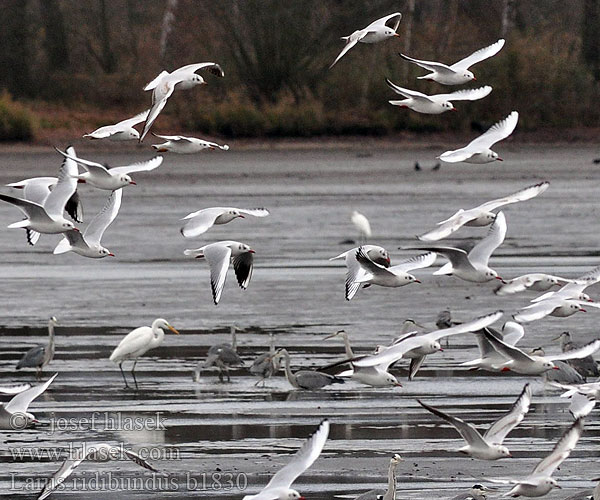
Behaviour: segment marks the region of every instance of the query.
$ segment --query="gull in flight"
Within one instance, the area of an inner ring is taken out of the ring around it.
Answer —
[[[455,428],[468,444],[457,451],[473,457],[484,460],[495,460],[512,456],[507,447],[502,444],[507,435],[521,422],[529,410],[532,395],[530,385],[526,384],[517,399],[513,404],[509,412],[491,425],[483,435],[471,424],[457,417],[452,416],[426,404],[417,399],[418,403],[431,413],[445,420]]]
[[[203,140],[198,138],[182,136],[179,135],[169,136],[152,133],[154,136],[167,142],[160,144],[152,145],[153,148],[159,152],[171,152],[181,154],[190,154],[197,153],[206,149],[214,150],[219,149],[227,151],[230,147],[227,145],[220,145],[216,143]]]
[[[92,139],[107,139],[111,141],[120,141],[135,140],[139,139],[139,132],[133,127],[136,125],[146,120],[147,117],[150,110],[149,109],[132,117],[114,124],[101,127],[90,133],[82,135],[85,137],[89,137]]]
[[[149,160],[124,166],[106,168],[108,167],[98,163],[73,156],[56,148],[55,149],[61,154],[67,158],[75,161],[87,171],[82,174],[77,173],[74,177],[82,182],[88,183],[97,188],[112,191],[130,185],[136,184],[128,174],[135,172],[150,171],[160,166],[163,160],[163,156],[157,156]]]
[[[346,277],[345,294],[346,300],[351,300],[362,284],[356,280],[367,274],[367,272],[359,263],[355,256],[360,247],[370,260],[384,267],[389,268],[391,264],[389,253],[385,248],[375,245],[364,245],[362,246],[353,248],[335,257],[330,258],[329,261],[340,259],[344,259],[347,270]]]
[[[143,88],[145,91],[152,90],[152,104],[145,122],[142,133],[139,140],[141,142],[164,107],[168,99],[176,89],[190,89],[197,85],[206,84],[206,82],[201,75],[197,74],[196,72],[203,69],[218,77],[224,77],[224,73],[219,64],[210,62],[204,62],[187,65],[177,69],[172,72],[163,71]]]
[[[39,381],[44,367],[48,365],[53,360],[55,351],[54,331],[54,327],[58,325],[58,321],[56,317],[52,316],[48,321],[48,341],[47,345],[38,345],[28,350],[22,357],[16,366],[16,370],[23,368],[37,368],[36,377]]]
[[[363,29],[353,32],[350,36],[342,37],[346,44],[338,56],[329,67],[330,69],[353,47],[359,42],[364,43],[377,43],[392,37],[401,37],[396,32],[399,26],[402,17],[402,13],[396,12],[373,22]],[[388,26],[388,22],[395,20],[393,26]]]
[[[597,400],[600,399],[600,381],[590,383],[576,384],[567,384],[551,381],[547,383],[554,387],[560,388],[566,391],[559,397],[566,398],[572,398],[572,403],[569,409],[575,419],[587,416],[593,409]]]
[[[483,134],[472,141],[464,147],[456,150],[446,151],[438,157],[440,160],[451,163],[462,162],[477,164],[489,163],[495,161],[503,161],[496,152],[489,149],[496,143],[510,136],[514,130],[517,124],[519,115],[517,111],[513,111],[504,119],[495,124]]]
[[[550,454],[540,461],[529,476],[521,480],[511,479],[490,479],[490,481],[500,484],[511,484],[515,486],[503,496],[508,496],[517,497],[521,495],[529,497],[538,497],[543,496],[550,492],[553,488],[561,488],[555,479],[551,477],[553,473],[568,456],[575,447],[583,431],[584,425],[583,419],[577,419],[563,435],[557,443]]]
[[[569,364],[585,379],[588,377],[600,377],[600,371],[597,362],[591,356],[583,358],[569,361]],[[581,344],[574,343],[571,339],[571,335],[568,331],[564,331],[557,337],[552,340],[560,340],[561,351],[566,352],[581,347]]]
[[[186,249],[184,252],[185,255],[197,258],[205,258],[209,265],[210,269],[211,288],[214,304],[218,306],[225,283],[230,261],[232,261],[236,277],[240,288],[246,290],[251,279],[253,268],[253,256],[255,251],[246,244],[235,241],[220,241],[195,249]]]
[[[504,240],[507,228],[506,220],[502,211],[497,214],[494,222],[490,228],[487,236],[475,245],[468,253],[464,250],[452,247],[441,247],[433,246],[411,247],[420,250],[428,250],[444,256],[450,261],[432,274],[436,275],[453,275],[461,279],[472,282],[485,282],[495,279],[501,280],[496,271],[489,267],[489,259],[492,253],[501,245]]]
[[[30,388],[31,384],[26,383],[24,384],[8,386],[0,386],[0,394],[5,395],[15,395],[20,393]]]
[[[12,204],[21,210],[27,218],[9,225],[8,228],[24,228],[27,232],[28,242],[32,245],[38,241],[40,233],[49,234],[58,234],[73,230],[77,230],[72,222],[68,221],[63,215],[65,208],[77,189],[77,181],[75,177],[78,173],[76,157],[70,157],[61,165],[58,178],[52,185],[52,189],[48,192],[48,184],[44,185],[31,179],[22,182],[25,196],[32,199],[22,199],[0,194],[0,199]],[[66,148],[71,154],[76,155],[73,147]]]
[[[562,317],[568,317],[578,312],[588,312],[583,306],[599,308],[599,304],[590,303],[575,299],[571,299],[558,296],[556,297],[551,297],[541,300],[519,310],[512,318],[519,323],[527,323],[541,319],[547,316]]]
[[[271,214],[266,208],[244,209],[229,207],[212,207],[190,213],[183,218],[186,222],[180,231],[183,236],[187,238],[194,238],[204,233],[214,225],[219,225],[228,223],[237,218],[244,218],[248,215],[262,218]]]
[[[559,290],[555,292],[548,292],[532,300],[532,302],[540,302],[551,298],[558,299],[572,299],[587,302],[594,302],[584,291],[588,287],[600,281],[600,265],[595,268],[576,279],[568,280],[564,280],[568,282]]]
[[[91,460],[99,462],[106,462],[112,460],[120,460],[127,458],[144,468],[156,473],[160,472],[137,454],[120,446],[114,446],[107,443],[94,443],[96,444],[83,443],[82,447],[74,450],[70,453],[70,457],[65,460],[59,469],[47,483],[36,500],[43,500],[50,496],[75,470],[84,460]]]
[[[486,202],[476,207],[467,210],[459,209],[454,215],[447,219],[438,223],[438,227],[418,237],[422,241],[436,241],[446,238],[464,226],[470,226],[481,227],[489,225],[495,221],[496,215],[493,210],[506,205],[528,200],[533,198],[543,193],[549,186],[549,182],[545,181],[525,188],[507,196]]]
[[[526,290],[543,291],[547,291],[552,287],[571,282],[572,280],[544,273],[529,273],[506,281],[495,290],[494,293],[500,296],[509,295]]]
[[[500,339],[487,331],[484,331],[484,335],[492,345],[502,356],[506,357],[509,361],[501,371],[513,371],[520,374],[531,375],[539,375],[549,370],[555,369],[559,369],[552,361],[563,361],[571,359],[581,358],[592,354],[600,348],[600,339],[595,340],[580,348],[571,350],[563,353],[547,356],[531,355],[527,354],[522,350]]]
[[[419,360],[415,364],[421,365],[425,356],[441,350],[439,339],[447,336],[476,331],[486,327],[499,319],[503,314],[502,310],[486,315],[450,328],[434,331],[424,335],[416,335],[416,333],[407,334],[399,339],[397,342],[375,354],[365,356],[359,359],[353,360],[353,365],[360,368],[365,367],[379,367],[381,371],[386,373],[390,365],[403,358],[410,357]],[[411,360],[411,372],[413,368]]]
[[[179,334],[177,330],[164,319],[158,318],[153,321],[151,327],[146,326],[138,327],[127,334],[121,341],[111,354],[109,360],[118,364],[127,389],[129,387],[122,368],[122,364],[127,360],[135,360],[131,372],[137,389],[138,387],[135,375],[135,368],[139,357],[146,353],[149,350],[160,346],[163,342],[165,333],[163,329],[168,329],[174,333]]]
[[[55,254],[61,254],[71,251],[82,256],[92,258],[102,258],[108,256],[115,256],[111,251],[101,245],[101,239],[108,226],[113,222],[117,215],[121,205],[122,193],[122,187],[111,192],[103,209],[91,220],[83,234],[79,231],[67,231],[64,235],[63,239],[58,243],[53,252]]]
[[[418,77],[420,79],[432,80],[445,85],[457,85],[467,83],[476,79],[472,72],[468,70],[473,65],[495,55],[501,50],[505,43],[505,39],[500,39],[492,45],[478,50],[467,57],[449,66],[442,63],[415,59],[403,54],[399,54],[402,58],[428,70],[430,74]]]
[[[8,402],[0,406],[0,429],[11,430],[22,430],[34,423],[40,423],[33,414],[28,412],[29,405],[46,390],[54,380],[58,374],[55,374],[44,383],[22,391],[15,396]]]
[[[368,491],[358,496],[353,500],[395,500],[396,496],[396,471],[398,464],[404,460],[397,454],[395,454],[390,461],[388,472],[388,481],[387,490],[376,489]]]
[[[404,88],[397,85],[386,78],[386,82],[391,89],[406,98],[402,100],[390,100],[389,103],[402,108],[409,108],[416,112],[426,114],[440,114],[449,111],[457,111],[451,101],[472,101],[481,99],[489,95],[492,90],[492,86],[486,86],[475,89],[467,89],[445,94],[427,95],[420,92]]]
[[[302,500],[304,499],[299,492],[290,488],[294,481],[312,465],[321,453],[328,436],[330,425],[328,420],[324,420],[313,434],[292,458],[289,463],[276,473],[262,491],[257,494],[244,496],[242,500]]]
[[[367,217],[361,213],[355,210],[351,215],[351,221],[354,226],[358,232],[361,243],[365,243],[372,235],[371,225]]]
[[[480,369],[488,371],[497,372],[501,371],[510,364],[510,359],[498,352],[494,347],[487,339],[484,331],[503,341],[508,345],[515,346],[520,339],[524,336],[524,327],[518,323],[511,321],[507,321],[502,328],[502,332],[498,332],[490,327],[488,327],[481,331],[473,332],[476,336],[476,340],[480,351],[480,357],[474,360],[461,363],[459,366],[469,367],[470,371]]]
[[[396,265],[388,267],[379,264],[370,259],[367,252],[362,247],[358,247],[354,257],[361,269],[354,277],[354,283],[369,285],[377,285],[385,287],[400,287],[412,283],[422,283],[415,277],[407,271],[428,267],[436,261],[436,253],[430,252],[415,256]],[[347,300],[349,300],[347,292]]]

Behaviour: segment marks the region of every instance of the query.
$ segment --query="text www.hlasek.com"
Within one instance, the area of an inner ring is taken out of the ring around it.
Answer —
[[[244,491],[247,487],[247,476],[243,473],[220,472],[204,473],[164,474],[153,473],[148,477],[125,477],[126,472],[115,473],[111,471],[101,472],[89,472],[75,473],[57,486],[56,491],[76,492],[87,491],[221,491]],[[45,487],[49,480],[48,478],[23,478],[16,474],[11,474],[11,490],[25,492],[39,492]]]

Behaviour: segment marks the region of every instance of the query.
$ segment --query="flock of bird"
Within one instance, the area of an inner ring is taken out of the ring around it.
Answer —
[[[543,352],[528,353],[515,346],[525,333],[523,325],[548,316],[567,317],[587,307],[600,307],[583,291],[600,280],[600,267],[574,279],[535,272],[508,279],[489,266],[490,255],[504,242],[508,223],[501,207],[535,198],[549,188],[549,182],[542,182],[473,208],[461,210],[418,237],[419,242],[405,249],[423,252],[393,266],[387,248],[366,243],[372,232],[367,217],[355,211],[351,219],[361,231],[362,244],[330,259],[342,259],[346,265],[345,299],[351,301],[362,287],[378,286],[395,288],[422,282],[409,272],[432,266],[440,255],[449,261],[432,274],[449,275],[474,283],[501,282],[494,292],[499,297],[530,291],[545,292],[514,314],[499,331],[490,326],[505,316],[501,309],[462,323],[451,323],[447,317],[440,329],[423,334],[416,323],[408,321],[400,337],[368,354],[356,356],[344,331],[328,336],[344,338],[347,358],[316,370],[291,371],[291,354],[285,349],[276,349],[273,337],[268,351],[255,360],[249,370],[263,384],[282,367],[290,385],[297,389],[315,390],[350,379],[371,387],[402,386],[390,368],[402,360],[410,360],[409,381],[415,377],[428,356],[442,351],[440,340],[469,333],[479,346],[480,358],[461,364],[466,368],[502,372],[510,371],[530,376],[546,374],[550,384],[565,391],[561,397],[571,397],[574,421],[565,431],[552,450],[524,479],[489,479],[513,487],[504,496],[540,497],[560,486],[552,476],[559,465],[569,456],[584,430],[584,418],[591,412],[600,393],[600,382],[585,383],[585,378],[600,375],[592,356],[600,347],[600,338],[576,347],[566,332],[561,337],[562,354],[546,356]],[[58,234],[62,236],[53,253],[59,254],[71,251],[87,258],[100,258],[114,255],[101,244],[102,237],[119,212],[124,190],[135,182],[130,174],[153,171],[163,163],[162,155],[133,165],[111,167],[79,157],[72,146],[57,152],[64,158],[57,177],[38,177],[8,184],[13,189],[22,189],[23,198],[0,194],[0,199],[18,207],[26,217],[8,227],[25,229],[29,244],[34,245],[42,234]],[[188,89],[207,82],[196,72],[203,70],[223,78],[224,72],[215,62],[186,65],[170,73],[163,71],[143,89],[152,92],[151,108],[133,117],[96,130],[84,136],[109,141],[143,140],[175,90]],[[509,449],[503,444],[508,434],[527,416],[533,395],[527,383],[508,412],[482,434],[472,425],[418,399],[422,408],[452,425],[467,443],[457,451],[481,460],[496,460],[511,457]],[[220,301],[231,262],[240,288],[247,289],[253,272],[254,250],[246,244],[227,239],[184,251],[186,255],[208,261],[212,295],[215,306]],[[244,500],[291,500],[304,498],[291,487],[296,478],[316,461],[327,441],[330,423],[325,419],[304,445],[258,494],[244,496]],[[133,329],[112,352],[110,361],[118,363],[125,385],[129,387],[122,365],[126,361],[133,361],[131,372],[136,389],[135,365],[140,357],[163,343],[165,330],[180,333],[167,321],[159,317],[151,325]],[[458,85],[477,80],[469,68],[499,52],[506,42],[502,39],[449,66],[400,54],[403,59],[430,71],[419,78],[445,85]],[[428,95],[399,86],[387,79],[388,86],[405,99],[389,101],[392,105],[408,108],[418,113],[439,114],[455,109],[451,101],[482,99],[493,90],[490,86],[444,94]],[[514,111],[464,148],[444,152],[438,159],[447,162],[486,163],[502,159],[490,147],[510,135],[517,125],[518,113]],[[49,388],[56,374],[41,385],[0,388],[0,392],[13,398],[0,407],[0,429],[24,428],[38,420],[27,410],[32,401]],[[182,219],[181,235],[185,238],[198,238],[215,225],[226,224],[238,218],[269,216],[266,208],[209,207],[190,213]],[[331,68],[358,43],[376,43],[398,35],[401,13],[393,13],[344,38],[346,45],[332,64]],[[197,381],[203,369],[218,368],[220,379],[230,379],[229,369],[245,365],[236,348],[235,326],[231,328],[232,343],[214,345],[195,371]],[[111,455],[112,445],[98,442],[68,459],[40,493],[39,500],[48,497],[85,458],[102,460]],[[227,150],[228,146],[183,136],[154,134],[165,143],[152,146],[157,152],[194,153],[208,148]],[[104,208],[92,219],[83,233],[75,224],[83,221],[83,206],[77,187],[80,182],[109,193]],[[18,363],[17,368],[35,368],[39,377],[54,356],[54,328],[58,322],[53,316],[48,322],[49,345],[32,348]],[[463,226],[489,227],[488,233],[470,250],[435,244],[460,230]],[[369,492],[356,498],[393,499],[396,492],[395,471],[401,459],[397,454],[390,461],[388,489],[380,493]],[[572,368],[576,378],[552,379],[547,372],[564,370],[563,366]],[[146,469],[157,471],[153,466],[130,451],[124,455]],[[471,498],[484,498],[487,488],[477,484],[469,494]],[[143,122],[141,135],[133,126]],[[599,497],[598,487],[592,495]]]

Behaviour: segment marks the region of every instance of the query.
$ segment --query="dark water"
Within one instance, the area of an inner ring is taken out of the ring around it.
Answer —
[[[51,498],[106,499],[137,498],[241,498],[247,480],[248,492],[258,491],[326,416],[332,423],[330,438],[320,459],[294,484],[311,500],[354,495],[385,483],[389,458],[397,452],[406,460],[398,466],[399,498],[447,498],[488,477],[523,476],[548,452],[571,421],[566,402],[545,389],[541,379],[471,373],[456,366],[477,354],[469,334],[453,338],[445,353],[429,357],[415,380],[395,389],[374,389],[350,382],[317,392],[294,392],[280,375],[263,390],[244,368],[233,373],[231,384],[219,384],[215,373],[204,372],[200,383],[192,382],[192,371],[212,344],[228,340],[229,324],[240,326],[239,351],[248,364],[268,346],[268,333],[275,332],[277,344],[291,351],[294,368],[323,365],[343,357],[343,346],[336,340],[322,341],[323,336],[344,327],[358,353],[368,351],[396,335],[407,316],[433,329],[437,313],[448,306],[456,319],[463,320],[501,308],[510,315],[532,296],[495,297],[492,284],[473,284],[447,277],[432,277],[430,269],[415,272],[424,283],[399,289],[362,289],[350,304],[343,299],[344,269],[328,259],[349,248],[339,242],[355,235],[348,216],[355,208],[370,217],[375,242],[389,248],[395,261],[411,253],[395,250],[461,207],[468,208],[542,180],[550,180],[551,188],[537,199],[505,208],[509,228],[506,241],[493,256],[491,265],[507,278],[538,270],[574,277],[599,263],[597,230],[600,169],[591,163],[595,150],[581,147],[502,147],[506,162],[490,166],[444,165],[439,172],[413,171],[414,160],[432,166],[438,150],[385,149],[365,146],[365,150],[244,151],[190,156],[168,156],[158,171],[134,176],[139,184],[126,189],[119,217],[107,231],[102,242],[118,256],[97,261],[70,254],[55,256],[51,253],[59,238],[46,234],[33,249],[26,244],[23,231],[0,229],[2,325],[0,332],[0,385],[35,380],[32,372],[14,372],[15,363],[26,349],[44,340],[47,317],[58,316],[56,356],[46,373],[60,373],[48,392],[31,405],[34,414],[52,426],[17,432],[0,431],[0,498],[33,498],[43,483],[59,466],[60,459],[43,451],[67,451],[70,443],[106,441],[144,452],[165,476],[152,476],[130,462],[83,463],[77,470],[78,483],[67,482],[68,490],[55,493]],[[452,429],[421,409],[414,399],[418,397],[484,427],[505,412],[527,381],[533,382],[535,395],[531,412],[506,441],[515,458],[496,462],[480,462],[453,452],[463,443]],[[241,291],[230,276],[218,308],[212,304],[206,263],[185,258],[182,250],[227,238],[248,243],[256,250],[255,271],[248,291]],[[138,363],[139,392],[124,391],[118,368],[107,359],[124,334],[136,326],[146,325],[163,316],[183,333],[179,336],[168,334],[162,347],[150,352]],[[598,464],[600,431],[595,410],[575,451],[554,475],[567,490],[554,492],[546,498],[564,498],[599,475]],[[268,207],[273,214],[265,219],[250,218],[214,228],[197,240],[185,241],[179,233],[179,219],[193,210],[215,206]],[[549,318],[528,326],[522,346],[560,350],[551,339],[567,328],[579,342],[597,336],[598,310],[564,319]],[[0,154],[0,184],[38,175],[53,175],[61,160],[55,154]],[[138,152],[107,155],[89,153],[88,158],[120,165],[152,156]],[[105,202],[105,193],[82,187],[87,221]],[[17,209],[3,203],[0,207],[0,227],[20,219]],[[485,229],[463,228],[451,242],[461,244],[485,234]],[[146,418],[143,431],[133,425],[135,416]]]

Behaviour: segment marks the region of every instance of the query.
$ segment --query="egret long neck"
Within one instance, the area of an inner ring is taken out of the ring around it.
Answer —
[[[388,472],[388,487],[386,492],[384,496],[383,495],[383,500],[395,500],[396,492],[396,479],[395,475],[397,464],[396,460],[392,460],[389,467]]]

